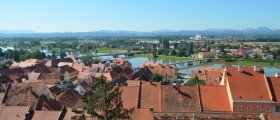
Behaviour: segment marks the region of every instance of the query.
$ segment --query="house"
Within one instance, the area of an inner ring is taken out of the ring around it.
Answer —
[[[215,58],[216,54],[215,52],[198,52],[197,54],[197,58],[202,59],[211,59]]]
[[[140,69],[131,75],[131,79],[136,80],[146,80],[146,81],[150,79],[153,74],[149,68],[150,67],[146,66],[141,68]]]
[[[216,68],[202,67],[201,70],[193,70],[191,76],[192,79],[198,78],[196,79],[201,80],[205,80],[207,86],[208,85],[219,85],[221,81],[224,71],[224,69],[222,68]]]
[[[273,99],[266,76],[262,67],[255,66],[253,67],[246,67],[240,66],[236,67],[228,66],[225,69],[225,70],[221,84],[222,85],[226,86],[226,89],[229,96],[230,105],[232,112],[242,113],[246,114],[261,113],[268,113],[268,114],[272,113],[273,109],[273,103],[274,103]]]
[[[62,73],[58,71],[59,72],[55,72],[48,74],[42,74],[39,78],[39,80],[43,82],[49,87],[50,87],[54,86],[59,83],[63,80],[63,75]]]
[[[90,69],[89,72],[94,73],[103,73],[105,70],[105,64],[92,64]]]
[[[273,101],[276,103],[273,106],[272,111],[273,109],[273,114],[280,115],[280,81],[279,72],[278,74],[277,72],[275,77],[268,77],[267,80],[268,80],[273,98]]]
[[[83,72],[79,72],[78,76],[77,77],[78,83],[85,81],[86,82],[89,84],[92,83],[92,76],[90,72],[85,71]]]
[[[31,115],[32,117],[31,111],[30,113],[31,110],[30,106],[1,106],[0,109],[0,119],[3,120],[31,120]]]
[[[79,71],[78,71],[74,68],[67,65],[59,67],[60,70],[62,74],[64,74],[65,77],[64,77],[66,81],[71,81],[74,85],[77,84],[78,80],[77,82],[77,77],[79,73]]]
[[[83,69],[85,65],[83,65],[85,64],[80,62],[76,62],[74,63],[73,63],[72,67],[79,71],[79,72],[83,72],[85,70]]]
[[[59,63],[62,62],[74,63],[73,59],[71,58],[66,58],[62,59],[57,59],[49,60],[44,64],[48,67],[52,67],[57,68]]]
[[[30,83],[12,83],[8,85],[8,88],[6,92],[5,93],[4,98],[2,102],[6,106],[27,106],[31,107],[32,110],[39,109],[39,107],[40,106],[44,106],[44,103],[48,103],[47,102],[40,102],[44,97],[48,99],[45,99],[49,103],[53,101],[54,96],[53,96],[48,88],[44,83],[40,82],[32,82]],[[59,107],[57,106],[53,106],[52,108],[50,105],[48,109],[57,109],[54,107]],[[40,108],[44,108],[42,107],[40,107]]]
[[[145,62],[144,64],[143,62],[142,68],[146,67],[154,74],[159,74],[161,77],[162,75],[163,81],[168,81],[172,83],[176,81],[177,81],[177,70],[175,66],[164,65],[162,64],[150,62]]]
[[[73,90],[68,90],[64,92],[63,91],[60,95],[59,94],[56,98],[59,103],[66,107],[71,108],[82,109],[86,106],[85,105],[83,102],[82,97],[77,91]]]
[[[32,66],[36,64],[37,64],[38,59],[28,59],[24,61],[23,61],[18,64],[18,67],[24,68]]]

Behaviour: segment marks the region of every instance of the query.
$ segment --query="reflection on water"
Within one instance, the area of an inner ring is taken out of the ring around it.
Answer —
[[[154,59],[143,57],[133,57],[131,58],[127,58],[127,59],[131,64],[132,62],[132,67],[135,68],[141,67],[144,62],[156,62],[162,64],[167,64],[172,63],[179,62],[181,61],[171,60],[173,59],[169,60],[158,59]],[[185,64],[180,64],[183,65]]]

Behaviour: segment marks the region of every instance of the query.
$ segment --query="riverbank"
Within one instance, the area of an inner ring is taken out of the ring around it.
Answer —
[[[159,55],[158,56],[156,59],[169,60],[183,61],[186,60],[196,60],[193,58],[181,57],[173,56]],[[152,59],[154,59],[152,54],[135,54],[134,57],[144,57]]]

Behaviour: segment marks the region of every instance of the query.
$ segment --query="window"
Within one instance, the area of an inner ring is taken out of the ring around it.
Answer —
[[[252,111],[252,105],[248,105],[247,107],[247,111]]]
[[[261,111],[261,106],[257,106],[256,108],[257,112],[261,112],[262,110]]]
[[[242,111],[243,110],[243,106],[242,105],[238,105],[238,111]]]
[[[280,112],[280,106],[278,105],[279,106],[275,106],[275,112]]]
[[[266,112],[270,112],[270,106],[266,106]]]

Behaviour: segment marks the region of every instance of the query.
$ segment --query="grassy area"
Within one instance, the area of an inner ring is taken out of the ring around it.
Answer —
[[[188,86],[200,85],[204,85],[207,83],[203,80],[192,79],[188,81],[186,81],[188,82],[183,85]]]
[[[243,42],[244,45],[250,45],[257,44],[266,45],[270,44],[275,45],[280,45],[280,42]]]
[[[193,60],[193,58],[182,57],[172,56],[159,55],[157,58],[157,59],[168,60],[176,60],[180,61],[187,60]],[[139,57],[153,58],[152,54],[137,54],[134,56]]]

